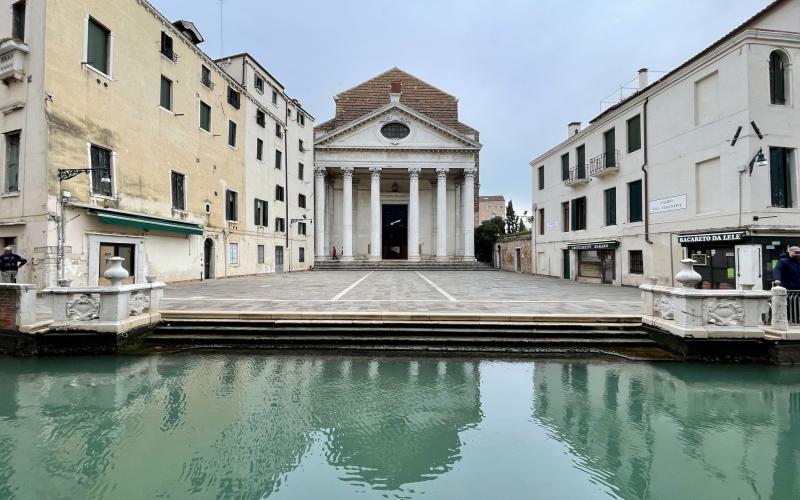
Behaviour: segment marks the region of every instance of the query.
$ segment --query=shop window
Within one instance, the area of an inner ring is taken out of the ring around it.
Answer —
[[[788,208],[793,207],[796,196],[793,188],[796,175],[793,154],[793,150],[788,148],[770,147],[770,171],[771,207]]]
[[[643,251],[639,250],[630,250],[629,253],[629,274],[635,274],[640,275],[644,274],[643,259]]]

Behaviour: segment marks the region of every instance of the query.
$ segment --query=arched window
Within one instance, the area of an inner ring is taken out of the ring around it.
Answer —
[[[770,92],[770,100],[771,104],[781,105],[785,105],[788,100],[789,85],[788,84],[788,57],[782,51],[776,50],[770,53],[769,62]]]

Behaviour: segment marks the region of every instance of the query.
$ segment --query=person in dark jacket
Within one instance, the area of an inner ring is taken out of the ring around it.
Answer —
[[[773,271],[774,285],[783,287],[789,290],[800,290],[800,247],[791,246],[786,254],[781,255]]]
[[[16,283],[17,270],[27,263],[27,260],[18,255],[14,254],[11,247],[6,247],[3,254],[0,257],[0,273],[2,276],[2,283]]]

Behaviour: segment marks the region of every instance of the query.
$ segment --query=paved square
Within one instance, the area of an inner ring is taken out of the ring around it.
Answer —
[[[199,310],[285,312],[406,312],[539,314],[639,314],[641,310],[639,289],[592,284],[504,272],[471,271],[314,271],[279,275],[236,278],[168,286],[162,308],[168,310]]]

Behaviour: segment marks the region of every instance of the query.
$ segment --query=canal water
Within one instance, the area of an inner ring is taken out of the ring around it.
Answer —
[[[655,364],[590,361],[503,361],[473,358],[456,359],[212,354],[144,357],[70,358],[24,360],[0,357],[0,499],[174,498],[363,499],[424,498],[437,499],[674,499],[800,499],[800,368],[659,363]]]

